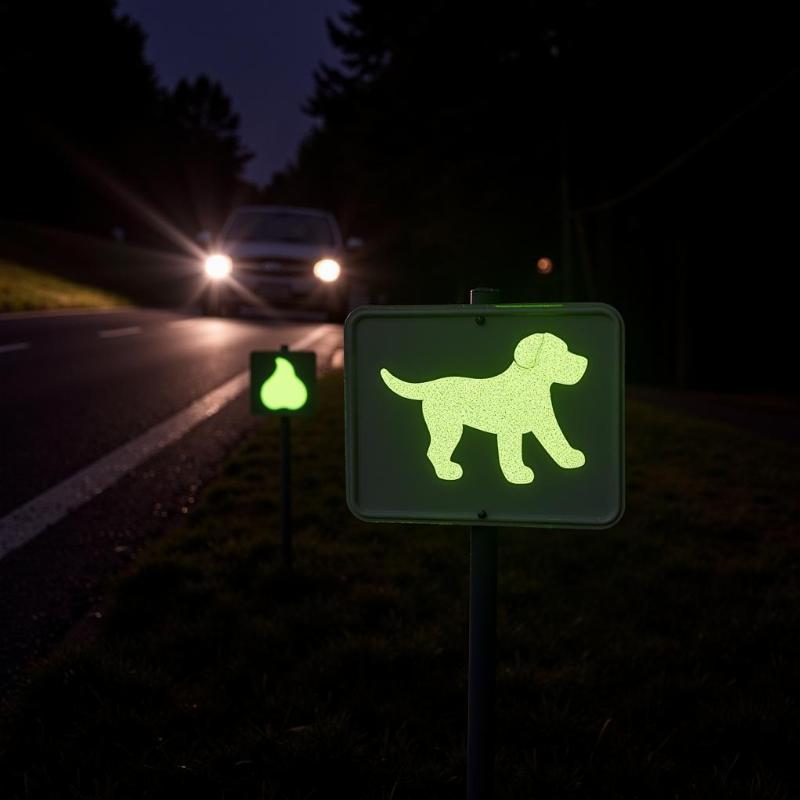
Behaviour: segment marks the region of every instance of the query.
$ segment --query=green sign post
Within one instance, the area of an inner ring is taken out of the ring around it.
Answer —
[[[281,439],[281,536],[283,563],[291,571],[293,559],[291,536],[291,443],[290,416],[311,415],[316,409],[316,356],[314,352],[290,351],[285,344],[278,352],[252,352],[250,358],[250,401],[252,414],[263,416],[280,415]]]
[[[470,524],[467,786],[469,800],[491,797],[496,634],[497,526],[604,528],[616,523],[624,509],[624,347],[622,319],[613,308],[600,304],[498,304],[495,290],[477,289],[471,291],[471,305],[451,306],[362,308],[351,314],[345,325],[347,502],[354,515],[369,521]]]

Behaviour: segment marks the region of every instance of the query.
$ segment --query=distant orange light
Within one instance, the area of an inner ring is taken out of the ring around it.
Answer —
[[[551,273],[553,269],[553,263],[551,259],[546,257],[541,257],[537,262],[537,271],[541,274],[545,275]]]

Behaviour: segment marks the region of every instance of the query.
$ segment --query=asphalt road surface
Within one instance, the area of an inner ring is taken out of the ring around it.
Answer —
[[[253,425],[246,394],[248,361],[251,350],[278,350],[283,343],[294,349],[314,349],[322,370],[341,354],[341,327],[317,322],[214,319],[160,311],[126,310],[98,312],[62,312],[0,316],[0,689],[8,685],[22,664],[45,651],[79,620],[96,615],[101,583],[133,557],[139,547],[185,511],[202,483],[214,474],[215,466]]]

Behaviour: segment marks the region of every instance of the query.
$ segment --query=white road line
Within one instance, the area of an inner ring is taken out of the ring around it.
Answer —
[[[118,448],[11,512],[0,520],[0,558],[34,538],[46,529],[89,501],[114,484],[127,473],[166,447],[174,443],[197,425],[211,417],[249,387],[249,370],[245,370],[194,402],[184,409],[128,443]],[[319,326],[293,344],[291,349],[301,349],[310,345],[331,331],[328,326]]]
[[[30,342],[19,342],[6,345],[0,345],[0,354],[4,353],[20,351],[21,350],[25,350],[30,348]]]
[[[309,346],[331,331],[330,327],[322,324],[321,326],[312,330],[305,336],[290,345],[290,349],[299,350]]]
[[[168,321],[167,325],[174,327],[181,326],[197,322],[204,319],[208,319],[205,317],[191,317]]]
[[[113,338],[137,334],[141,333],[141,327],[137,326],[119,328],[102,330],[97,333],[100,338]]]

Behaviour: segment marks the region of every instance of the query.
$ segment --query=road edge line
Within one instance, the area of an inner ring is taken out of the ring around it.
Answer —
[[[241,372],[127,443],[118,447],[22,505],[0,519],[0,559],[35,538],[47,529],[112,486],[126,474],[181,438],[192,429],[215,414],[249,387],[249,369]],[[294,350],[309,346],[329,332],[330,326],[321,325],[290,345]]]

